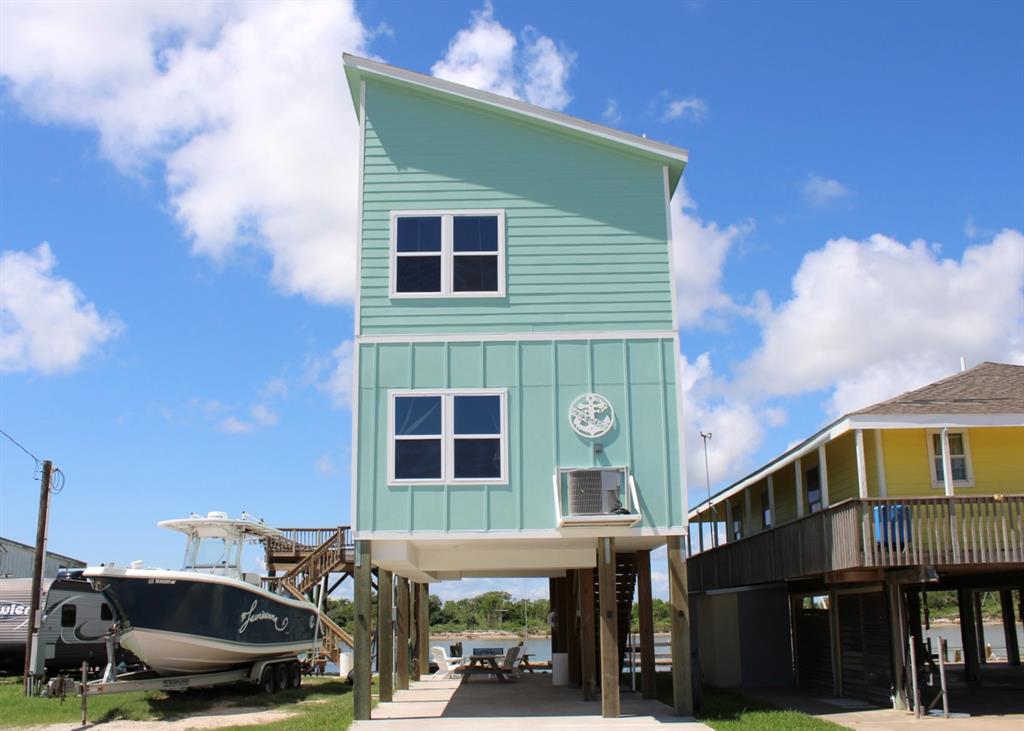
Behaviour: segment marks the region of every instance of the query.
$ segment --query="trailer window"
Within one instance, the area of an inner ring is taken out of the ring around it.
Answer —
[[[111,609],[109,605],[103,602],[101,605],[101,613],[100,611],[102,621],[111,621],[113,618]]]
[[[71,628],[75,627],[77,612],[76,605],[72,604],[65,604],[62,606],[61,617],[61,626]]]

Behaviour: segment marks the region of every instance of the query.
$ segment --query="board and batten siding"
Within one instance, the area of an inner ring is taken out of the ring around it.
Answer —
[[[510,341],[387,343],[360,343],[359,350],[357,521],[360,532],[421,531],[488,531],[554,529],[556,525],[552,480],[556,467],[631,466],[642,505],[642,527],[684,526],[685,491],[680,482],[678,417],[675,404],[675,345],[671,338],[548,341]],[[387,485],[388,390],[430,388],[507,388],[509,481],[500,485]],[[610,400],[617,419],[613,431],[598,440],[604,445],[604,452],[595,455],[591,441],[578,437],[570,428],[567,411],[578,395],[594,391]]]
[[[656,162],[496,111],[487,111],[378,80],[365,81],[365,129],[359,327],[361,335],[390,334],[672,330],[673,323],[663,168]],[[390,215],[393,210],[504,209],[506,221],[506,296],[497,299],[389,298]]]

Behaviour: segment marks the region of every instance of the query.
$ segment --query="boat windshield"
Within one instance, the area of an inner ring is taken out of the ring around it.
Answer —
[[[191,570],[219,572],[238,572],[241,542],[238,538],[213,537],[200,537],[193,533],[189,536],[184,565],[184,570]]]

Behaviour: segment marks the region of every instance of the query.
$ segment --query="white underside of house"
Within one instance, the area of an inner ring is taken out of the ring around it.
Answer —
[[[522,535],[516,538],[496,539],[477,534],[461,537],[413,538],[379,534],[363,535],[360,539],[371,540],[371,561],[374,565],[415,581],[429,583],[467,578],[559,577],[565,575],[566,570],[596,567],[598,536],[566,537],[555,532],[549,536],[539,530],[526,541]],[[615,550],[619,553],[654,549],[665,545],[667,535],[633,534],[615,536]],[[612,535],[615,531],[608,531],[604,535]]]

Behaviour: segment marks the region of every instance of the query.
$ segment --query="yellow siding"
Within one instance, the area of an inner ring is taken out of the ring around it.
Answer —
[[[974,487],[955,487],[955,493],[961,495],[984,494],[1024,494],[1024,427],[993,427],[967,429],[974,483]],[[888,429],[883,432],[883,450],[889,496],[942,495],[942,488],[932,486],[928,445],[928,432],[924,429]]]
[[[875,436],[875,430],[864,430],[865,463],[867,472],[867,485],[869,497],[880,497],[878,479],[878,469]]]
[[[777,525],[796,519],[796,510],[795,487],[794,468],[792,464],[784,467],[775,473],[773,477],[777,515]]]
[[[828,472],[829,498],[830,505],[836,504],[844,500],[858,496],[856,453],[855,435],[851,431],[828,443],[826,447],[826,459]]]

